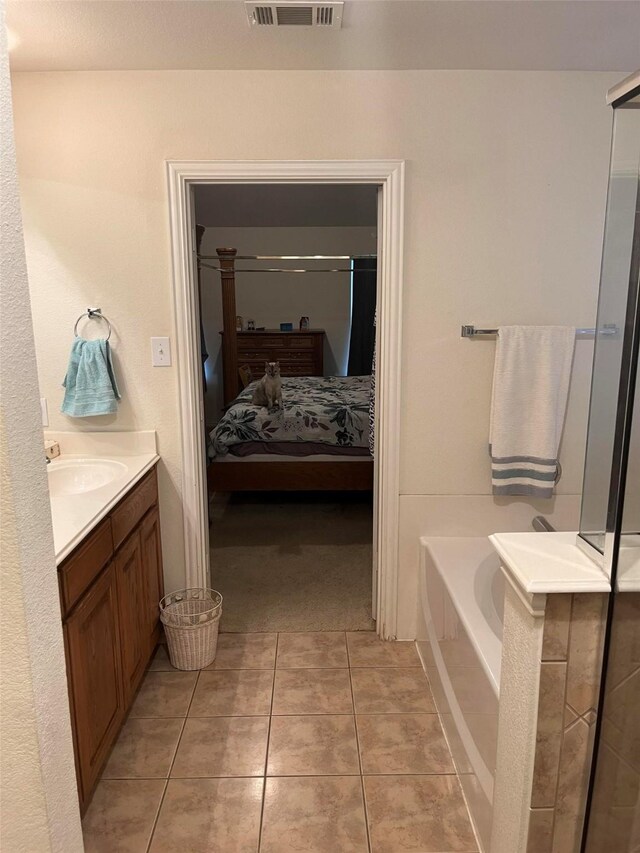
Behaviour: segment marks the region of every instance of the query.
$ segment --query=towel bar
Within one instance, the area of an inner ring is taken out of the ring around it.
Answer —
[[[598,334],[606,336],[616,336],[619,331],[618,326],[614,324],[606,324],[601,329],[591,328],[576,328],[576,336],[594,336]],[[497,335],[499,331],[497,328],[487,329],[478,329],[473,325],[462,325],[461,330],[461,337],[466,338],[471,338],[479,336],[490,336]]]

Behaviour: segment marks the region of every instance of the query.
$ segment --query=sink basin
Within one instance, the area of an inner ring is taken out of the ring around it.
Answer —
[[[98,489],[125,473],[127,466],[120,462],[114,460],[86,458],[79,459],[55,461],[48,465],[48,478],[50,495],[54,497],[81,494],[93,491]]]

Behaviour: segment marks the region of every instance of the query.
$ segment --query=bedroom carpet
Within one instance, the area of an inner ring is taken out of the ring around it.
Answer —
[[[211,568],[213,585],[224,597],[221,630],[228,632],[372,630],[375,624],[371,618],[372,504],[370,495],[335,493],[237,493],[216,496],[211,505]]]

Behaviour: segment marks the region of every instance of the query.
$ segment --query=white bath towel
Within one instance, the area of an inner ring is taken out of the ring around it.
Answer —
[[[499,328],[493,382],[490,429],[490,451],[492,463],[492,490],[494,495],[528,495],[538,497],[552,497],[558,470],[558,452],[566,411],[575,341],[575,328],[560,326],[507,326]]]

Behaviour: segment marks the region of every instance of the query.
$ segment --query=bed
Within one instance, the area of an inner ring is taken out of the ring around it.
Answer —
[[[211,491],[270,490],[371,490],[373,486],[373,460],[369,450],[371,378],[367,376],[337,377],[309,377],[282,377],[283,408],[270,410],[251,404],[255,382],[250,383],[226,408],[222,419],[210,433],[208,483]]]

